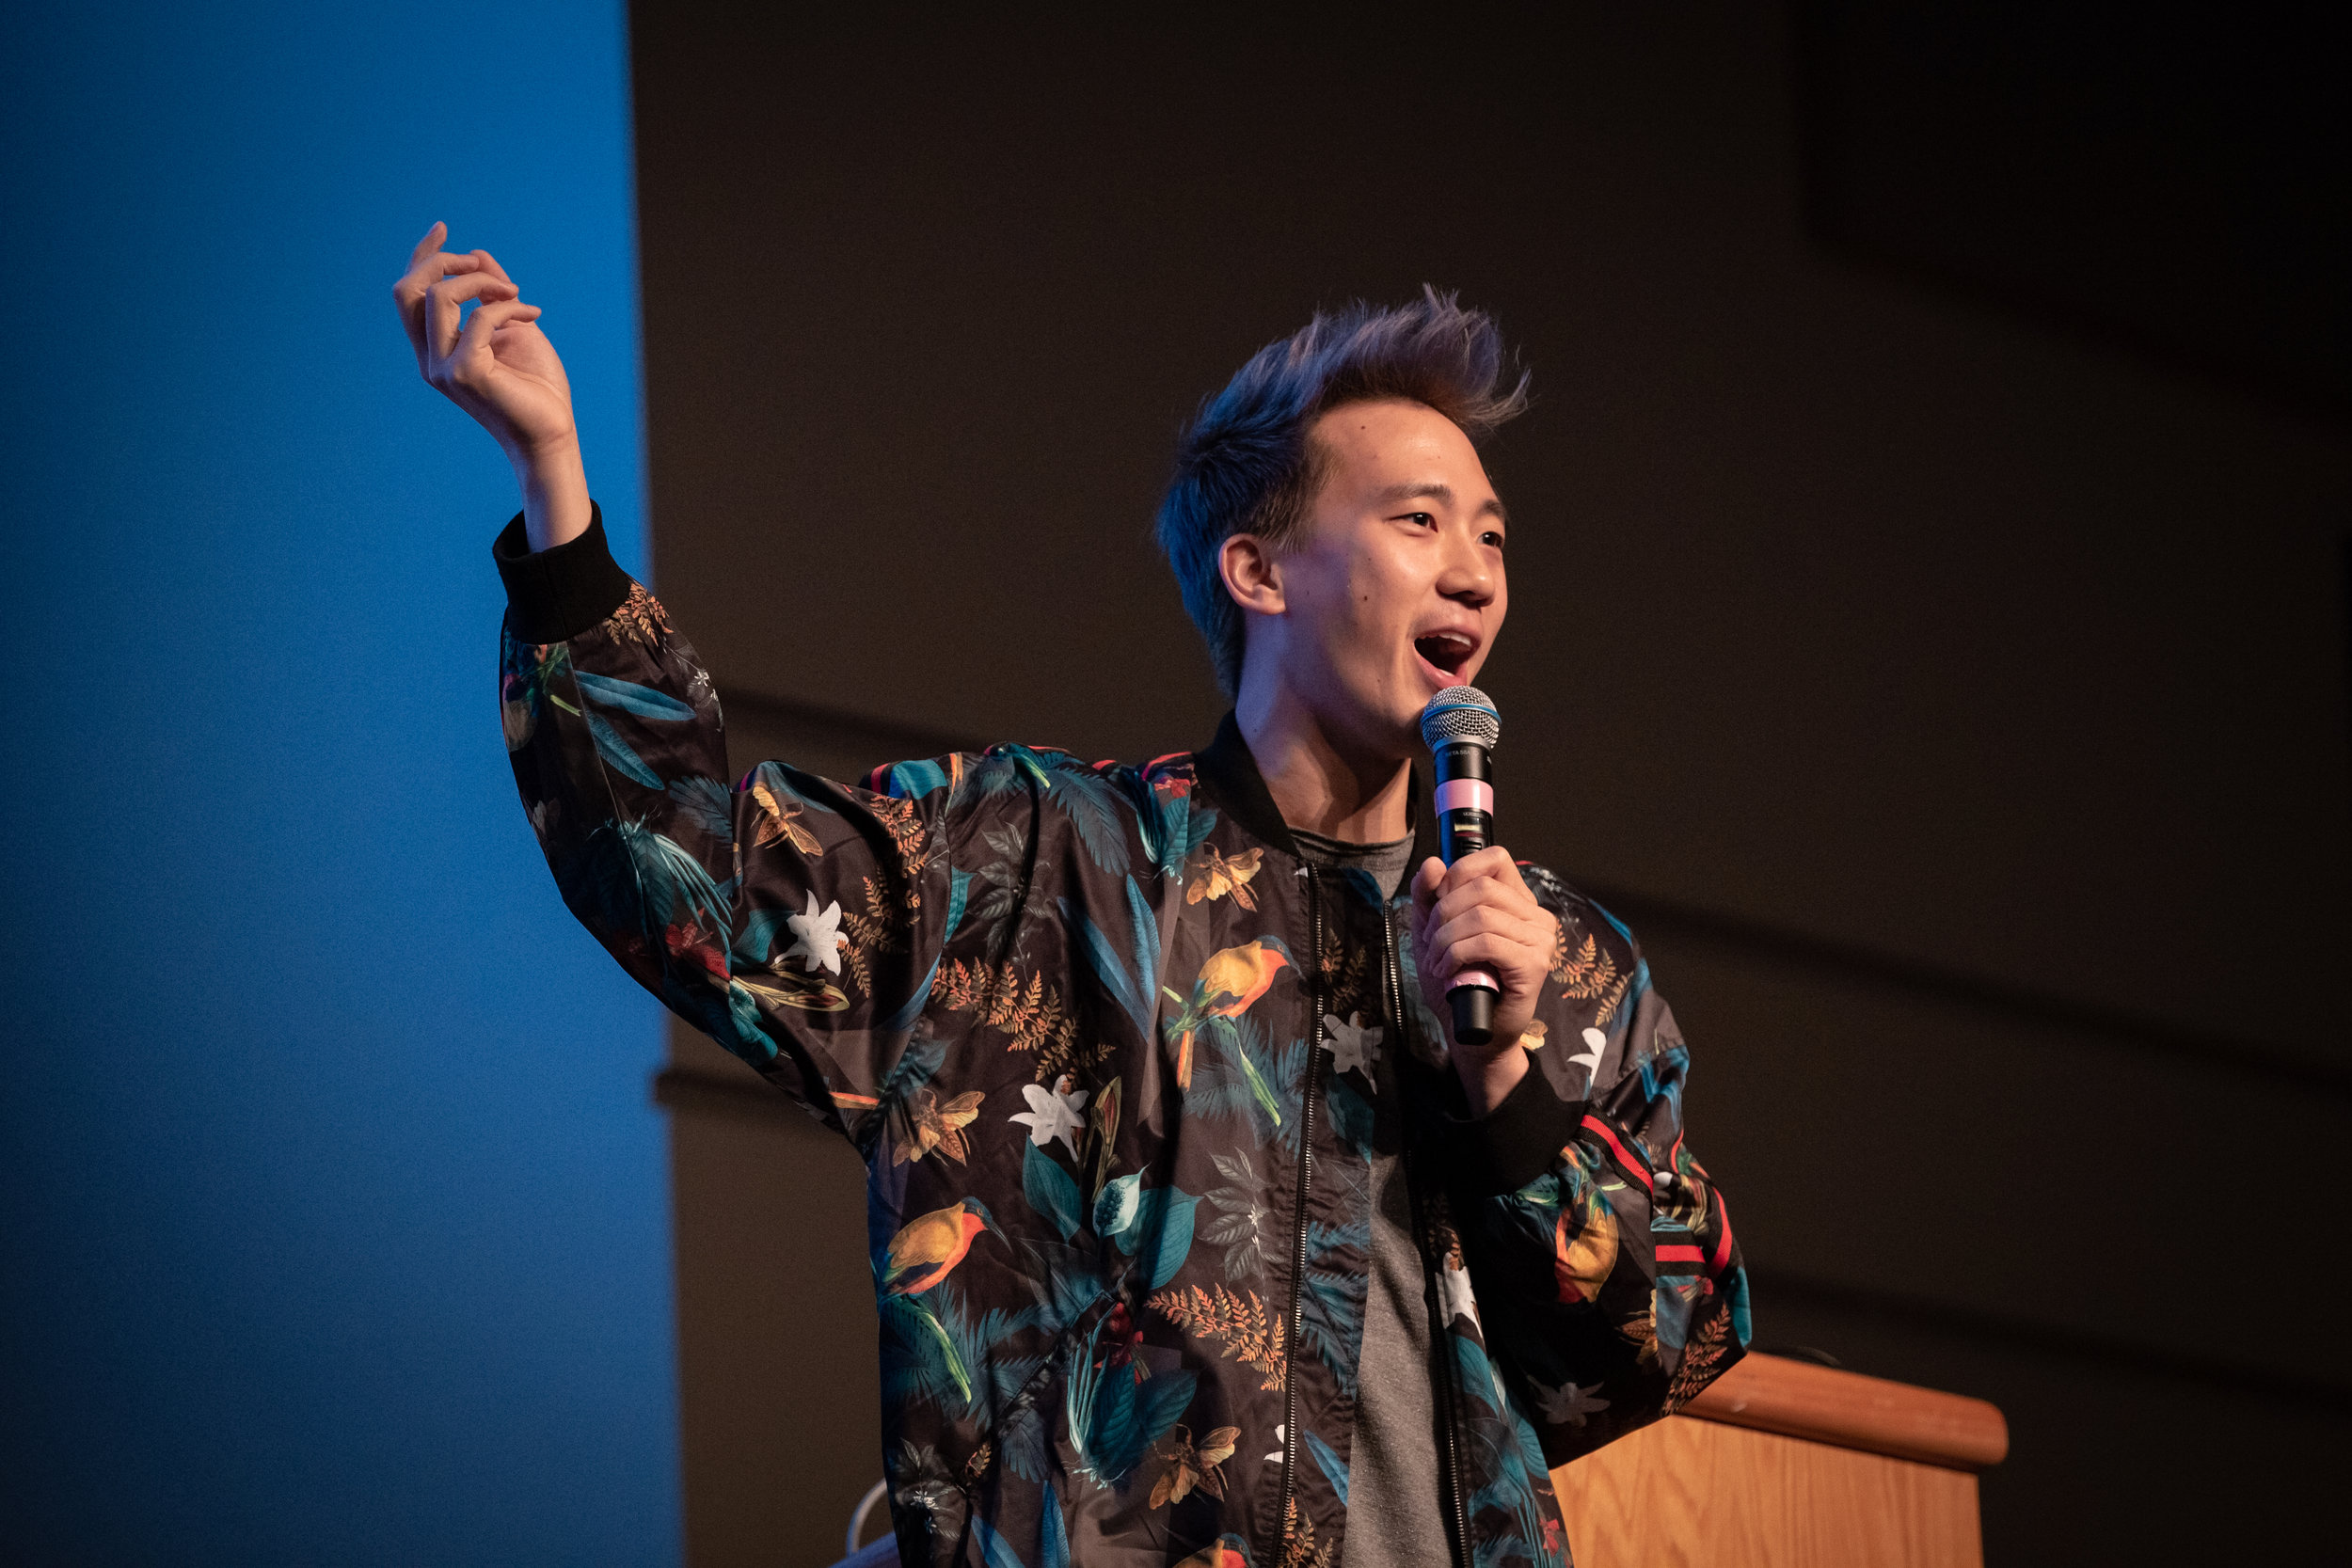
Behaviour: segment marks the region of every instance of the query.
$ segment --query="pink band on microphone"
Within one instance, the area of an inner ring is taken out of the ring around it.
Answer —
[[[1500,980],[1490,972],[1484,969],[1467,967],[1457,971],[1446,985],[1449,992],[1468,986],[1490,990],[1501,994]]]
[[[1494,808],[1494,794],[1491,784],[1486,781],[1466,779],[1454,779],[1439,783],[1435,793],[1437,809],[1441,812],[1449,812],[1458,809],[1473,809],[1492,815]]]

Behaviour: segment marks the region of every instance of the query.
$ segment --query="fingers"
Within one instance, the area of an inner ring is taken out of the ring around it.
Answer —
[[[1482,904],[1456,916],[1433,922],[1422,943],[1432,958],[1442,956],[1475,939],[1494,938],[1506,942],[1530,964],[1541,960],[1548,966],[1550,954],[1549,935],[1545,924],[1516,911]]]
[[[486,303],[479,307],[466,322],[451,357],[451,379],[463,384],[479,365],[480,357],[486,354],[492,335],[501,326],[533,321],[541,314],[541,308],[515,298]]]
[[[1436,901],[1447,870],[1441,861],[1433,856],[1424,860],[1412,879],[1411,895],[1417,920],[1425,919]]]
[[[478,299],[486,303],[514,298],[518,292],[513,283],[477,271],[445,277],[430,286],[424,293],[423,347],[435,362],[446,361],[455,350],[460,335],[463,305]]]
[[[445,277],[484,271],[477,257],[435,252],[404,275],[393,284],[393,294],[397,306],[407,315],[419,308],[428,289]]]
[[[1490,847],[1464,857],[1448,869],[1449,879],[1456,884],[1483,878],[1494,878],[1516,881],[1520,881],[1515,861],[1507,850],[1500,847]]]
[[[1541,910],[1505,851],[1495,848],[1461,860],[1447,871],[1425,912],[1441,924],[1471,907],[1491,901],[1533,916]]]
[[[1464,936],[1439,947],[1430,967],[1441,983],[1465,967],[1476,966],[1502,972],[1506,977],[1518,969],[1526,955],[1525,945],[1501,933],[1480,932]]]
[[[1415,936],[1422,961],[1435,977],[1447,977],[1467,964],[1485,963],[1513,974],[1548,970],[1556,927],[1552,917],[1537,903],[1504,849],[1490,848],[1464,858],[1432,881],[1427,864],[1415,885]]]
[[[1505,850],[1491,847],[1463,858],[1449,868],[1434,857],[1425,861],[1412,882],[1413,926],[1421,940],[1426,941],[1429,933],[1467,910],[1489,902],[1526,907],[1531,912],[1537,908]]]
[[[484,251],[460,256],[437,249],[447,233],[446,224],[436,223],[413,250],[406,269],[391,287],[394,301],[412,343],[420,356],[420,369],[425,369],[426,336],[425,301],[428,290],[446,277],[488,272],[501,281],[510,281]]]
[[[415,272],[426,257],[437,251],[447,237],[448,230],[446,222],[437,221],[413,248],[405,271]]]

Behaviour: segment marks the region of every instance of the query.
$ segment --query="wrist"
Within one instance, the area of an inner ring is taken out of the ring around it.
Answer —
[[[577,434],[567,432],[563,437],[530,448],[510,451],[509,454],[522,496],[527,540],[534,553],[575,540],[587,530],[593,514]]]
[[[1528,1053],[1517,1038],[1498,1051],[1482,1052],[1477,1054],[1458,1046],[1453,1051],[1453,1060],[1472,1117],[1481,1119],[1511,1094],[1525,1076],[1530,1067]]]

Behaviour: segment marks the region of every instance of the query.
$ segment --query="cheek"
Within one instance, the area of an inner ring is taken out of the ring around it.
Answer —
[[[1375,558],[1359,562],[1350,584],[1353,597],[1352,619],[1366,638],[1378,640],[1385,651],[1391,651],[1405,637],[1420,606],[1425,603],[1429,595],[1427,583],[1416,575],[1397,570],[1394,564]]]
[[[1391,591],[1380,575],[1359,564],[1341,583],[1334,583],[1330,620],[1338,639],[1359,655],[1381,648],[1390,641]]]

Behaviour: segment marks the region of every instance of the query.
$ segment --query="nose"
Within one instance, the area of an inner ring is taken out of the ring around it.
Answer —
[[[1439,594],[1474,610],[1483,610],[1494,602],[1500,592],[1501,566],[1478,542],[1476,530],[1448,530],[1447,546],[1437,586]]]

